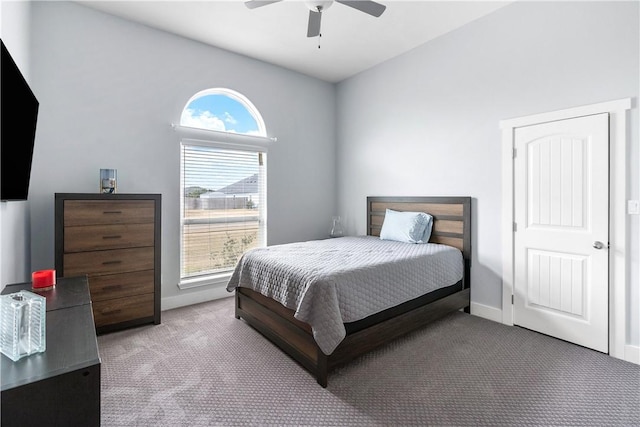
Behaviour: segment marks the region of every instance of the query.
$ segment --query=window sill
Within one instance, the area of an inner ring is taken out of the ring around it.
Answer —
[[[230,270],[229,272],[219,273],[205,276],[201,276],[193,278],[183,279],[178,283],[178,288],[182,290],[206,286],[219,286],[223,285],[226,286],[232,274]]]

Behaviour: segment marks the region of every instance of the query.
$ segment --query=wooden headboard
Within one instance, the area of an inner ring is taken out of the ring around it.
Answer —
[[[434,222],[430,242],[444,244],[458,248],[462,251],[465,264],[465,275],[464,280],[465,288],[470,287],[471,245],[471,197],[378,197],[368,196],[367,201],[367,235],[379,236],[386,210],[425,212],[433,216]]]

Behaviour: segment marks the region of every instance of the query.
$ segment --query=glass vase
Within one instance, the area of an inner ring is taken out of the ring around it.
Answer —
[[[23,357],[46,350],[46,300],[43,296],[24,290],[13,294],[0,296],[0,351],[12,360],[16,361]]]
[[[340,237],[344,236],[344,230],[342,225],[341,218],[340,216],[333,216],[332,219],[332,226],[330,234],[331,237]]]

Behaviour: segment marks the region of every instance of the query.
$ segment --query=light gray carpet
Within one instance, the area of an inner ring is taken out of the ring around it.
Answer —
[[[640,366],[524,329],[506,326],[474,316],[457,312],[421,330],[373,352],[330,374],[328,388],[322,389],[309,373],[233,314],[233,297],[163,312],[162,323],[99,336],[98,341],[102,365],[102,426],[231,426],[235,425],[346,426],[398,426],[421,425],[444,426],[571,426],[640,426]]]

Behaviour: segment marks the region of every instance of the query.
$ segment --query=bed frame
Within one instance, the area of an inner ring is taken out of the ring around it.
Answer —
[[[446,244],[462,250],[464,262],[464,273],[461,290],[409,311],[399,310],[395,314],[391,308],[391,315],[385,320],[347,335],[331,355],[325,355],[316,344],[309,325],[294,318],[294,311],[287,308],[278,302],[249,289],[240,287],[236,288],[236,300],[235,317],[244,320],[316,376],[318,384],[327,388],[329,372],[338,366],[346,363],[392,340],[404,335],[452,312],[462,309],[469,313],[470,297],[471,234],[471,197],[367,197],[367,235],[379,236],[385,213],[387,208],[400,211],[418,211],[430,213],[434,218],[433,230],[430,242]]]

